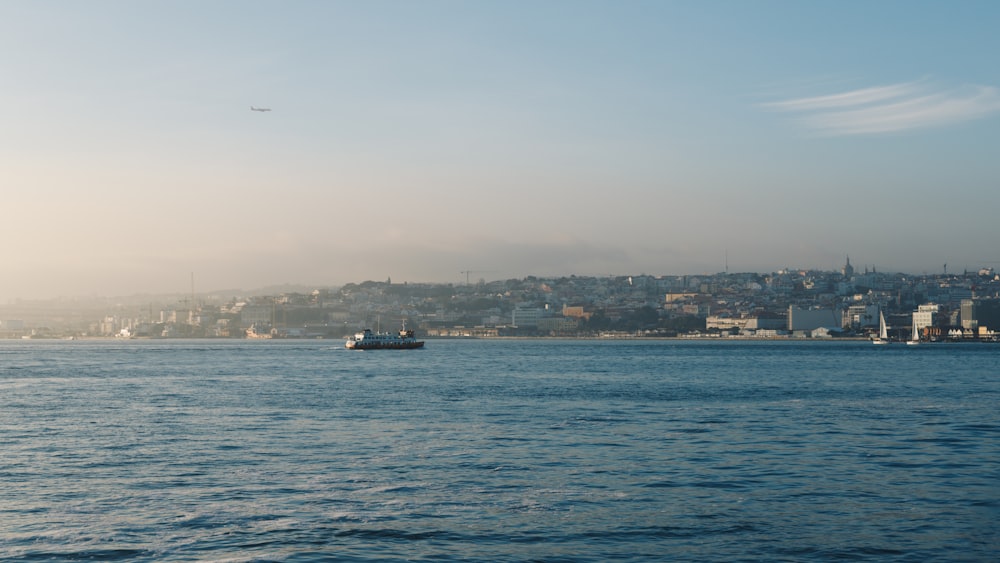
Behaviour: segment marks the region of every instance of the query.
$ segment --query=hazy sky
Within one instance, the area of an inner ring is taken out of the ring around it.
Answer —
[[[918,273],[1000,265],[1000,2],[842,1],[343,1],[20,1],[0,0],[0,217],[3,236],[0,300],[68,295],[108,295],[189,290],[193,272],[198,291],[286,283],[333,285],[366,279],[447,282],[505,278],[533,275],[687,274],[729,271],[773,271],[782,267],[838,269],[848,254],[855,266]]]

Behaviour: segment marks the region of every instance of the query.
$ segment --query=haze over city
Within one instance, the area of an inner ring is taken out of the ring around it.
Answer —
[[[0,3],[1,76],[0,177],[4,242],[0,265],[0,301],[72,295],[186,291],[194,272],[200,290],[290,283],[339,284],[370,279],[431,283],[535,275],[672,274],[840,268],[848,254],[855,267],[918,273],[996,266],[1000,130],[1000,5],[995,2],[647,2],[589,1],[143,2],[98,0],[91,2],[24,1]]]

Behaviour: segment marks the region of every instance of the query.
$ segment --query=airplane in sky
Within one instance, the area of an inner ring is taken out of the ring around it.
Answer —
[[[268,112],[272,110],[269,108],[260,108],[252,106],[250,106],[250,110],[253,111],[264,112]]]

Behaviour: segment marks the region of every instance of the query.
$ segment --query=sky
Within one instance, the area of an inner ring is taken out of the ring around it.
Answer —
[[[371,280],[450,282],[564,275],[669,275],[841,268],[848,256],[855,267],[920,274],[1000,266],[1000,3],[992,1],[721,1],[538,0],[304,1],[0,0],[0,300],[174,292],[250,288],[286,283],[328,286]]]

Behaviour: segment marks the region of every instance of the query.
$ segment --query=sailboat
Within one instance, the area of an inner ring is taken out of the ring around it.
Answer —
[[[888,334],[888,327],[886,323],[884,315],[880,309],[879,320],[879,336],[872,340],[873,344],[882,345],[889,343]]]
[[[911,339],[906,342],[907,345],[916,345],[920,344],[920,333],[915,321],[913,324],[912,333]]]

